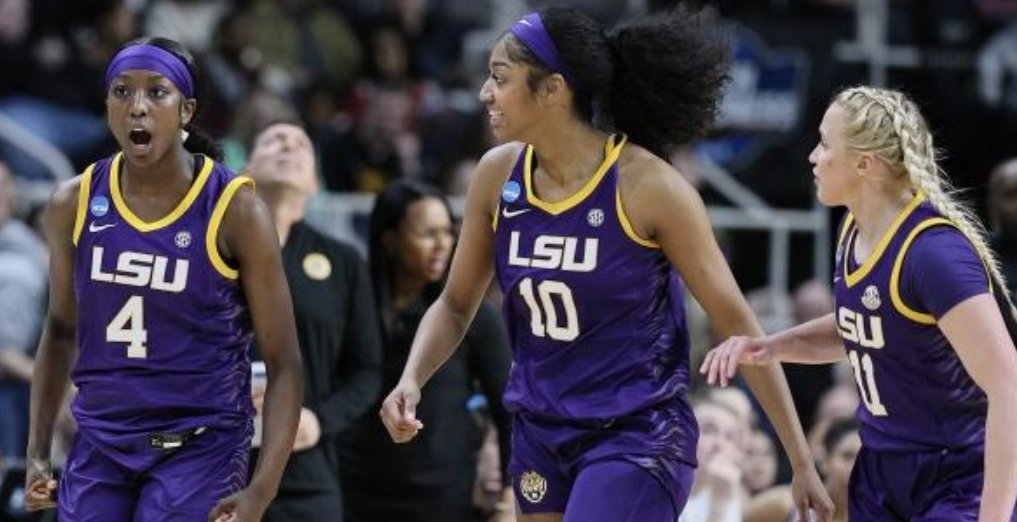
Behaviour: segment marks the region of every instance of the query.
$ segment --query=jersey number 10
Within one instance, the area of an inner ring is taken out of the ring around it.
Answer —
[[[518,286],[520,292],[530,311],[532,334],[536,337],[549,337],[554,340],[561,341],[573,341],[579,336],[579,323],[576,308],[571,290],[564,282],[553,280],[544,280],[537,285],[535,294],[532,279],[527,277],[522,280]],[[564,314],[564,318],[558,318],[558,312],[555,306],[555,295],[560,300]],[[564,319],[564,324],[559,320]],[[537,298],[539,294],[539,303]]]

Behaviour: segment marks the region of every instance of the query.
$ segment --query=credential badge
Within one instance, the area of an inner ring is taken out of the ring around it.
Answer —
[[[330,262],[326,256],[320,253],[315,252],[307,255],[304,259],[302,264],[305,274],[310,278],[314,280],[321,281],[326,279],[330,276],[332,268]]]

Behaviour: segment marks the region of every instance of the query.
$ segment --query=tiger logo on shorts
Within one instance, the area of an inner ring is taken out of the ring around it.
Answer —
[[[544,497],[547,491],[547,483],[546,479],[534,471],[527,471],[522,474],[519,487],[521,495],[531,503],[539,503]]]

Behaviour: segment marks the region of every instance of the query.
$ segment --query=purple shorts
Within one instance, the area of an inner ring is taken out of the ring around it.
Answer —
[[[102,521],[156,521],[160,522],[206,520],[209,512],[219,500],[243,488],[247,482],[251,429],[247,425],[232,429],[209,429],[175,449],[150,449],[157,458],[144,460],[154,463],[143,469],[134,468],[112,458],[81,432],[75,435],[67,463],[60,479],[58,495],[59,519],[79,522]]]
[[[594,427],[534,418],[525,414],[516,414],[513,423],[512,454],[509,469],[517,502],[523,514],[546,513],[565,513],[564,521],[602,522],[674,522],[685,505],[692,484],[694,465],[653,450],[661,448],[659,442],[648,432],[627,429],[620,423]]]
[[[871,450],[863,447],[857,457],[850,480],[849,520],[853,522],[964,522],[977,520],[983,483],[984,453],[981,447],[922,452],[890,452]],[[1009,520],[1017,522],[1017,512]]]

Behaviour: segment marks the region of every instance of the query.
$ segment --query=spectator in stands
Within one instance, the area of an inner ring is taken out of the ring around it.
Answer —
[[[707,398],[694,400],[694,412],[698,422],[700,434],[697,449],[698,466],[695,472],[695,479],[684,510],[679,518],[679,522],[740,522],[745,498],[742,486],[742,471],[741,462],[745,452],[744,435],[748,428],[742,416],[729,405]]]
[[[1003,273],[1012,296],[1017,297],[1017,157],[998,164],[992,171],[989,178],[989,186],[987,208],[992,235],[993,249],[997,253]]]
[[[848,507],[848,485],[855,459],[861,447],[858,421],[852,415],[834,419],[822,439],[823,456],[818,463],[824,477],[824,483],[835,505],[835,511],[831,522],[847,522],[849,518]],[[744,522],[786,522],[794,520],[797,514],[787,485],[780,485],[765,491],[751,498],[746,506]]]
[[[308,200],[318,189],[314,152],[309,137],[298,125],[279,123],[267,127],[257,135],[246,171],[257,183],[259,195],[272,213],[282,248],[282,261],[291,292],[298,337],[304,369],[304,401],[292,455],[287,465],[276,497],[263,518],[268,522],[315,520],[326,514],[329,520],[340,521],[343,509],[339,483],[337,445],[339,435],[368,410],[380,390],[380,342],[376,312],[366,265],[353,247],[327,236],[304,221]]]
[[[17,199],[13,176],[7,166],[0,162],[0,457],[24,457],[27,443],[29,386],[33,369],[32,352],[35,347],[46,300],[47,276],[47,256],[44,245],[27,225],[13,216]]]
[[[506,469],[510,436],[509,421],[500,399],[508,377],[510,361],[508,337],[500,316],[492,306],[482,304],[459,349],[432,378],[416,411],[428,424],[413,445],[394,445],[377,415],[369,414],[359,421],[348,438],[344,438],[341,471],[347,522],[397,521],[404,522],[465,522],[473,520],[472,494],[476,473],[478,452],[482,441],[482,430],[467,408],[468,399],[480,388],[498,431],[504,507],[511,506],[512,498]],[[383,333],[383,391],[396,385],[409,354],[411,341],[425,312],[441,292],[456,235],[451,210],[440,193],[432,187],[404,180],[395,182],[379,195],[370,219],[370,265]],[[384,395],[375,397],[375,412],[379,408]]]
[[[62,17],[52,17],[40,3],[33,4],[26,15],[23,0],[0,0],[0,12],[12,17],[0,25],[0,69],[6,72],[0,76],[0,114],[32,136],[55,147],[77,164],[85,163],[110,143],[104,116],[103,94],[101,88],[107,58],[125,42],[137,36],[135,14],[123,0],[97,0],[67,5]],[[6,161],[18,177],[45,180],[52,176],[41,163],[13,145],[0,141],[0,158]]]

